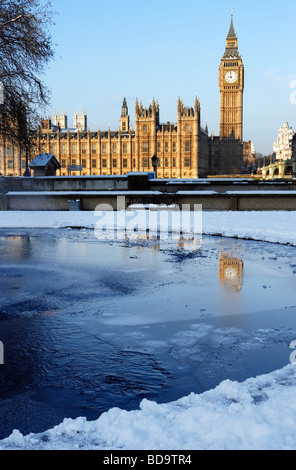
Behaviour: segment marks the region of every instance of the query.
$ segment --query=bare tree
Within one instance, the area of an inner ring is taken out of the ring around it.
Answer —
[[[49,1],[45,3],[39,0],[1,0],[0,5],[0,80],[3,91],[3,98],[1,106],[1,118],[0,131],[3,137],[20,146],[28,154],[30,143],[30,132],[36,125],[40,109],[49,103],[49,91],[43,82],[42,77],[45,67],[54,56],[53,47],[49,28],[52,23],[51,3]]]

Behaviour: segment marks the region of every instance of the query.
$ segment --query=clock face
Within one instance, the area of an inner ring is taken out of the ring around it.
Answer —
[[[225,75],[225,80],[229,83],[234,83],[236,82],[238,77],[236,72],[234,71],[228,71]]]
[[[227,267],[225,270],[225,277],[228,279],[233,279],[237,277],[237,273],[235,268],[233,267]]]

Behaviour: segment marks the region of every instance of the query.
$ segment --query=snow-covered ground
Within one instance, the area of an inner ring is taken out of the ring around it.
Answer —
[[[76,419],[65,419],[63,423],[41,434],[24,436],[18,431],[14,431],[10,437],[0,442],[0,449],[49,450],[55,449],[64,450],[84,449],[117,450],[229,450],[295,449],[296,437],[295,423],[296,411],[295,395],[296,391],[296,366],[290,365],[283,369],[267,375],[249,379],[243,383],[224,381],[214,389],[199,395],[192,394],[170,404],[159,404],[144,399],[141,403],[140,409],[128,412],[117,408],[110,409],[107,413],[103,413],[98,420],[89,422],[83,417]]]
[[[226,237],[231,237],[244,238],[285,244],[296,245],[296,212],[292,211],[270,211],[262,212],[258,211],[244,212],[204,211],[200,218],[200,214],[196,214],[196,229],[202,228],[202,233],[206,235],[220,235]],[[99,214],[91,211],[65,212],[29,212],[25,211],[21,212],[16,211],[6,212],[1,211],[0,214],[0,228],[52,228],[83,227],[93,229],[100,220]],[[144,230],[148,228],[146,214],[146,210],[137,210],[137,219],[132,226],[129,222],[131,228],[137,225],[138,230]],[[179,224],[179,213],[170,212],[175,218],[170,221],[172,230],[180,231],[181,228],[184,234],[186,232],[186,224]],[[116,213],[107,211],[104,215],[104,223],[106,227],[112,229]],[[163,231],[167,230],[167,224],[166,211],[162,211],[158,224],[158,228]],[[126,222],[125,213],[120,212],[116,219],[118,230],[123,229]]]
[[[113,408],[103,414],[95,421],[90,422],[83,417],[76,419],[66,419],[58,426],[43,433],[24,436],[16,429],[9,438],[0,441],[0,449],[61,449],[148,450],[225,449],[296,449],[296,404],[295,400],[296,386],[296,365],[293,361],[282,369],[263,376],[251,378],[242,383],[228,380],[224,381],[214,389],[198,395],[192,394],[172,403],[160,404],[143,399],[138,410],[129,411]],[[251,239],[296,246],[296,212],[202,212],[202,234],[208,234]],[[94,228],[97,220],[93,212],[0,212],[0,227],[9,229],[20,228],[52,228],[81,227]],[[147,211],[141,211],[137,220],[137,230],[147,230]],[[107,228],[112,228],[114,214],[109,212],[104,221]],[[117,220],[117,228],[123,229],[124,213]],[[181,228],[171,220],[171,229],[176,231]],[[159,230],[168,228],[159,224]],[[293,359],[295,350],[290,350]],[[182,225],[182,232],[187,231]]]

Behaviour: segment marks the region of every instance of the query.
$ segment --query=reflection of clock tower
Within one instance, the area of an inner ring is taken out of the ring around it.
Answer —
[[[223,157],[223,162],[224,170],[230,172],[235,166],[240,173],[242,162],[243,119],[243,101],[244,79],[244,68],[242,60],[238,50],[238,42],[233,23],[233,15],[232,13],[230,29],[226,39],[226,48],[220,64],[219,71],[220,105],[220,138],[222,142],[221,156]]]
[[[228,255],[220,254],[219,269],[219,279],[222,286],[227,290],[235,291],[237,292],[241,290],[243,285],[243,261],[239,259],[232,257]]]

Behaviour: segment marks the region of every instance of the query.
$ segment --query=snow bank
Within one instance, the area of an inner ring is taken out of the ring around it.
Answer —
[[[128,412],[114,407],[94,421],[88,421],[82,417],[75,419],[65,419],[63,423],[44,433],[24,436],[18,431],[14,431],[10,437],[0,442],[0,449],[33,450],[73,450],[77,449],[88,450],[241,450],[296,450],[296,403],[295,399],[296,387],[296,369],[294,365],[290,365],[279,371],[249,379],[243,383],[226,380],[214,389],[199,395],[193,394],[168,404],[159,404],[144,399],[140,405],[140,409]]]
[[[264,241],[276,243],[288,244],[296,246],[296,211],[263,211],[265,212],[249,211],[244,212],[202,211],[202,233],[206,235],[220,235],[226,237],[232,237],[252,239],[259,241]],[[26,229],[31,228],[55,228],[80,227],[93,229],[99,218],[92,211],[70,212],[36,212],[2,211],[0,214],[0,227],[9,229],[16,228],[22,228]],[[138,210],[137,214],[138,230],[146,230],[147,226],[146,215],[146,210]],[[111,228],[116,214],[112,212],[107,212],[104,217],[106,224],[106,228]],[[122,212],[117,214],[121,224],[117,228],[122,230],[124,227],[124,218]],[[171,227],[172,231],[180,229],[177,218],[174,218]],[[161,210],[162,220],[166,220],[165,210]],[[182,227],[183,233],[186,233],[186,227]],[[161,219],[159,229],[162,230]],[[164,223],[164,228],[166,231],[167,227]],[[175,217],[179,215],[175,211]],[[168,211],[172,216],[173,212]]]
[[[248,239],[284,244],[288,244],[296,246],[296,211],[261,211],[257,212],[253,211],[249,212],[203,212],[203,234],[214,235],[220,235],[226,237],[235,237],[243,239]]]

